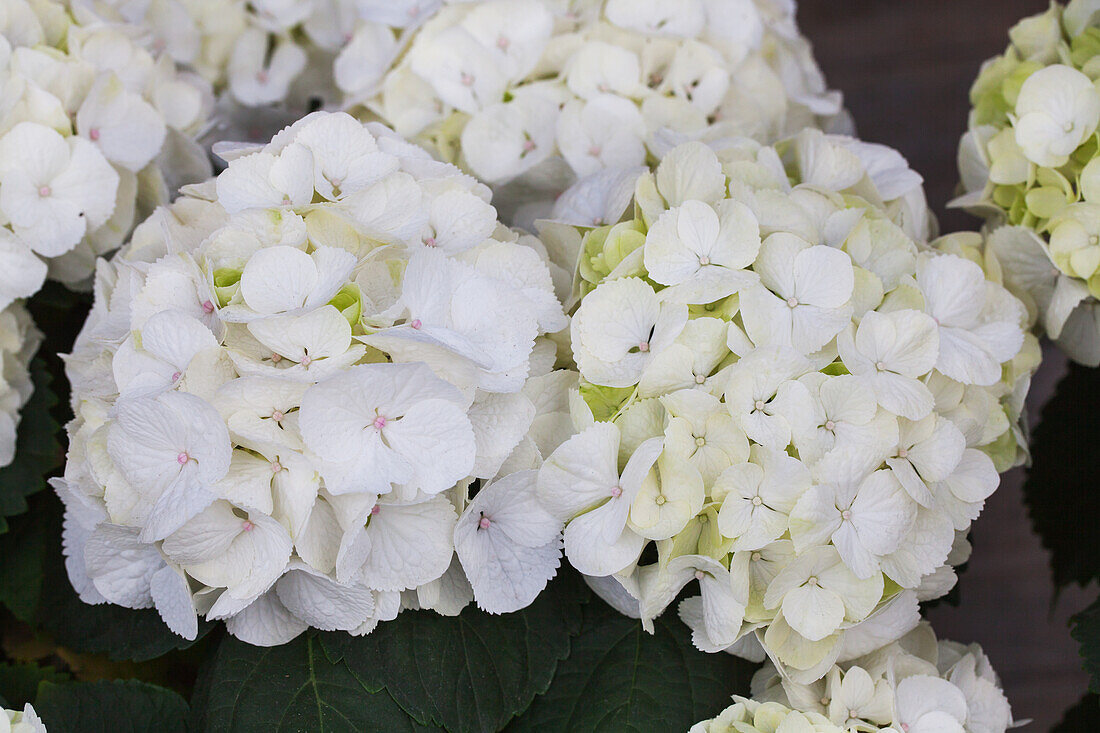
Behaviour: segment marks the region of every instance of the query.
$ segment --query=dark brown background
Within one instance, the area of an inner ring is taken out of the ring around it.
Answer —
[[[929,200],[944,232],[977,228],[977,221],[963,213],[944,210],[957,185],[956,150],[968,116],[968,89],[984,59],[1002,52],[1007,44],[1007,30],[1020,18],[1046,10],[1047,0],[801,0],[798,17],[832,88],[841,89],[862,138],[896,147],[924,177]],[[1068,617],[1085,606],[1096,591],[1066,590],[1055,602],[1047,554],[1032,531],[1021,498],[1022,469],[1009,473],[973,529],[975,553],[961,580],[961,605],[934,609],[929,616],[941,637],[982,644],[1000,674],[1017,719],[1034,718],[1027,731],[1047,732],[1084,692],[1087,681],[1066,625]],[[1049,394],[1065,366],[1050,350],[1034,386],[1030,402],[1033,415]]]

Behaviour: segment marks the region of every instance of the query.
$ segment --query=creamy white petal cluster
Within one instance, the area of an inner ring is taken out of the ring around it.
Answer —
[[[985,254],[1003,270],[1004,285],[1028,306],[1029,321],[1038,333],[1049,335],[1074,360],[1092,366],[1100,365],[1100,159],[1097,136],[1100,119],[1100,6],[1095,0],[1073,0],[1066,6],[1054,2],[1046,13],[1022,20],[1010,32],[1011,43],[1004,54],[987,61],[971,90],[970,127],[960,144],[959,165],[965,194],[953,203],[985,218],[989,234]]]
[[[827,717],[815,712],[802,712],[775,702],[762,702],[734,695],[734,704],[724,710],[715,718],[698,722],[690,728],[689,733],[849,733],[845,729],[832,723]]]
[[[138,223],[158,205],[167,202],[180,185],[204,179],[211,172],[205,152],[192,140],[206,122],[212,103],[208,85],[192,73],[180,72],[170,57],[147,52],[136,41],[137,28],[90,19],[77,21],[66,4],[55,0],[9,0],[0,16],[0,267],[0,307],[38,291],[47,274],[70,284],[90,278],[96,256],[118,248]]]
[[[498,226],[487,188],[377,125],[368,129],[347,114],[318,112],[279,133],[268,145],[238,152],[223,173],[148,219],[119,256],[98,266],[94,308],[67,363],[75,414],[65,478],[55,484],[66,505],[65,546],[70,577],[84,601],[156,608],[174,632],[194,638],[198,615],[225,620],[231,634],[257,645],[281,644],[310,627],[364,634],[405,608],[428,608],[454,615],[472,599],[489,612],[508,612],[529,604],[559,567],[561,521],[541,509],[535,496],[536,468],[570,432],[567,401],[576,373],[554,369],[557,347],[546,337],[567,325],[540,242]]]
[[[22,711],[12,710],[0,710],[0,733],[47,733],[47,729],[30,703],[27,703]]]
[[[1015,726],[1009,704],[989,660],[977,644],[966,645],[937,639],[929,624],[923,622],[903,637],[856,659],[833,667],[823,679],[809,685],[799,684],[783,678],[772,662],[766,662],[753,678],[751,695],[756,704],[790,706],[815,720],[826,719],[832,727],[823,730],[852,731],[876,731],[895,733],[1002,733]],[[721,731],[725,728],[705,728],[701,731]]]
[[[0,312],[0,467],[8,465],[14,460],[18,427],[20,422],[20,412],[34,391],[29,369],[30,362],[42,342],[42,336],[33,324],[31,317],[22,303],[17,301]]]
[[[318,107],[331,108],[375,94],[383,78],[408,42],[412,33],[445,4],[443,0],[182,0],[154,0],[138,3],[109,0],[84,0],[75,5],[86,13],[144,27],[148,46],[162,50],[180,64],[193,68],[224,94],[219,109],[219,121],[225,128],[254,140],[276,119],[298,116]],[[272,106],[274,113],[267,120],[258,108]]]
[[[799,681],[816,681],[835,663],[900,636],[917,622],[917,601],[941,595],[955,583],[952,567],[970,552],[964,536],[1005,469],[1022,459],[1019,411],[1038,357],[1037,340],[1024,334],[1025,307],[982,271],[956,236],[929,245],[912,236],[929,222],[901,204],[922,182],[893,150],[811,130],[771,148],[744,139],[717,153],[697,141],[676,147],[634,189],[634,217],[610,226],[583,229],[545,222],[543,236],[551,250],[579,262],[573,295],[580,299],[570,327],[573,352],[582,379],[571,409],[577,432],[551,455],[538,474],[538,494],[544,506],[565,523],[565,554],[614,604],[650,623],[694,580],[701,592],[678,607],[699,648],[763,658],[761,645]]]
[[[829,91],[794,18],[794,4],[749,0],[488,0],[448,3],[418,29],[407,50],[374,93],[360,95],[365,107],[404,135],[456,163],[493,187],[497,204],[525,223],[549,212],[556,196],[575,180],[606,170],[640,166],[680,142],[695,139],[718,140],[737,134],[771,142],[808,126],[845,125],[839,93]]]

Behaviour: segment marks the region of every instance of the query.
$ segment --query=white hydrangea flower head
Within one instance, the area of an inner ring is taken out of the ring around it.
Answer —
[[[0,725],[6,733],[47,733],[47,729],[30,703],[27,703],[22,710],[3,710],[0,719]]]
[[[1100,118],[1100,18],[1090,0],[1072,0],[1067,6],[1054,2],[1046,13],[1022,20],[1010,32],[1011,43],[1003,55],[987,61],[971,90],[972,109],[967,132],[959,145],[959,167],[965,194],[952,203],[985,218],[987,236],[982,253],[989,267],[1001,269],[1004,286],[1028,306],[1031,326],[1038,335],[1048,334],[1072,360],[1091,366],[1100,365],[1100,166],[1096,136]]]
[[[810,684],[800,684],[784,677],[771,659],[753,677],[751,693],[754,703],[788,706],[805,714],[822,716],[841,731],[889,731],[893,733],[1003,733],[1016,725],[999,679],[979,645],[965,645],[938,639],[927,622],[922,622],[902,637],[869,652],[850,657],[833,666],[823,678]]]
[[[794,21],[794,3],[772,3],[761,0],[654,2],[515,0],[481,0],[445,3],[406,40],[407,50],[374,86],[353,100],[407,137],[428,147],[439,157],[458,164],[494,188],[496,204],[519,224],[529,224],[538,216],[549,215],[556,196],[578,179],[638,166],[685,140],[721,141],[737,134],[771,142],[808,126],[842,129],[848,125],[839,93],[827,90],[821,73]],[[606,183],[599,180],[590,187],[588,200]]]
[[[740,138],[717,152],[697,141],[673,148],[654,170],[636,177],[632,209],[625,200],[607,225],[582,227],[543,221],[541,231],[561,264],[575,263],[571,344],[581,380],[570,406],[576,433],[551,454],[539,471],[537,492],[544,506],[565,524],[564,545],[568,560],[649,627],[688,584],[698,579],[700,592],[678,606],[699,648],[761,659],[765,651],[802,683],[820,679],[836,661],[896,639],[917,624],[917,602],[939,596],[953,584],[952,564],[964,557],[965,534],[1006,469],[1024,460],[1021,401],[1037,363],[1038,341],[1025,334],[1026,308],[982,269],[966,236],[926,241],[935,225],[926,213],[920,179],[893,150],[809,129],[772,147]]]
[[[558,346],[548,337],[568,326],[541,242],[498,225],[486,187],[378,125],[365,126],[346,114],[317,112],[282,131],[267,145],[238,150],[219,178],[185,189],[185,196],[153,213],[116,257],[97,266],[94,307],[67,362],[75,416],[65,476],[54,483],[66,506],[65,545],[69,575],[82,600],[157,609],[174,632],[194,639],[198,616],[225,620],[231,634],[256,645],[281,644],[310,627],[364,634],[405,608],[425,608],[453,616],[472,600],[492,614],[518,610],[533,601],[560,564],[562,522],[536,497],[537,468],[571,434],[567,393],[578,384],[575,372],[555,368]]]
[[[168,202],[181,185],[200,181],[211,174],[207,156],[194,139],[203,131],[213,106],[209,85],[193,72],[181,71],[169,56],[139,46],[140,27],[106,21],[56,0],[12,0],[0,32],[0,70],[4,88],[0,132],[0,249],[5,275],[0,281],[0,306],[36,293],[47,275],[72,285],[90,279],[96,257],[120,247],[135,226],[158,205]]]

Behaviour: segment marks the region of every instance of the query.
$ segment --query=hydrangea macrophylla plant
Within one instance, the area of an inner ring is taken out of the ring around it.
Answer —
[[[794,19],[794,4],[751,0],[680,0],[676,2],[620,0],[488,0],[448,3],[417,30],[405,55],[372,87],[365,84],[359,98],[365,110],[494,187],[495,201],[524,223],[548,214],[556,196],[574,181],[605,170],[639,166],[686,139],[721,139],[734,134],[772,141],[808,126],[847,125],[839,94],[828,90]],[[375,82],[378,63],[364,76]]]
[[[770,660],[756,673],[751,684],[753,701],[789,706],[809,715],[820,715],[843,731],[889,731],[897,733],[1002,733],[1015,726],[1009,703],[1002,690],[999,678],[978,644],[965,645],[937,638],[925,621],[899,639],[832,668],[824,678],[808,685],[785,680]]]
[[[7,733],[47,733],[45,726],[30,703],[27,703],[22,711],[14,710],[6,710],[0,711],[0,729]]]
[[[34,326],[30,315],[22,303],[17,301],[0,312],[0,373],[2,377],[0,384],[0,467],[7,466],[14,460],[18,427],[20,422],[20,412],[30,397],[33,389],[29,368],[31,360],[41,344],[42,335]]]
[[[763,659],[761,644],[795,681],[814,682],[835,663],[898,637],[917,623],[917,602],[944,594],[955,583],[951,566],[968,554],[965,532],[999,482],[998,471],[1023,460],[1017,419],[1039,348],[1034,336],[1024,336],[1025,307],[986,275],[957,237],[926,244],[918,233],[930,229],[918,179],[895,151],[809,130],[772,148],[742,139],[716,153],[698,141],[676,147],[635,185],[633,215],[610,226],[580,228],[544,223],[544,239],[555,253],[578,262],[570,340],[582,380],[571,408],[577,433],[562,444],[539,470],[538,494],[547,510],[565,522],[565,555],[616,606],[650,623],[694,580],[701,592],[678,607],[700,648]]]
[[[10,0],[0,25],[0,72],[3,76],[4,100],[0,122],[0,240],[4,276],[0,280],[0,303],[36,293],[47,275],[71,284],[90,278],[96,256],[118,248],[136,224],[160,204],[166,202],[180,185],[199,181],[210,175],[206,154],[193,140],[207,120],[212,101],[208,85],[192,73],[180,72],[170,58],[143,50],[133,39],[135,28],[93,20],[76,21],[65,3],[54,0]]]
[[[1100,172],[1097,137],[1100,120],[1100,94],[1095,83],[1100,74],[1100,15],[1094,0],[1074,0],[1067,5],[1052,3],[1048,12],[1021,21],[1010,32],[1011,43],[1004,54],[987,61],[972,88],[969,130],[960,142],[959,161],[964,195],[953,203],[985,218],[989,233],[985,249],[1003,271],[1004,285],[1028,305],[1029,319],[1038,333],[1047,333],[1073,360],[1092,366],[1100,364]]]
[[[379,126],[367,128],[346,114],[318,112],[282,131],[268,145],[240,151],[216,180],[192,188],[172,206],[158,210],[114,260],[98,265],[95,306],[67,362],[75,413],[65,477],[54,484],[66,504],[65,547],[70,578],[84,601],[156,608],[173,631],[193,639],[198,615],[225,620],[231,634],[259,646],[287,642],[308,627],[364,634],[405,608],[428,608],[454,615],[472,599],[489,612],[513,611],[530,603],[559,565],[561,522],[539,507],[535,470],[569,432],[567,395],[576,373],[555,369],[556,345],[546,337],[567,327],[540,241],[498,226],[487,188]]]

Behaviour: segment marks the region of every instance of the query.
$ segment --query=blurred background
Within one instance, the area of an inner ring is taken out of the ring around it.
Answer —
[[[798,19],[832,88],[841,90],[862,139],[896,147],[924,177],[929,203],[940,220],[942,233],[978,228],[978,221],[961,211],[948,211],[945,205],[955,194],[957,142],[965,130],[969,108],[968,91],[983,60],[1005,51],[1008,29],[1023,17],[1045,11],[1047,0],[801,0]],[[1032,530],[1020,490],[1025,470],[1008,473],[973,528],[974,555],[960,578],[959,606],[941,605],[928,614],[939,636],[965,643],[980,642],[1000,675],[1017,719],[1034,719],[1025,731],[1048,732],[1085,691],[1088,683],[1066,622],[1095,598],[1096,589],[1067,588],[1055,597],[1047,553]],[[1066,366],[1057,353],[1047,348],[1047,357],[1033,384],[1029,404],[1033,425]]]

